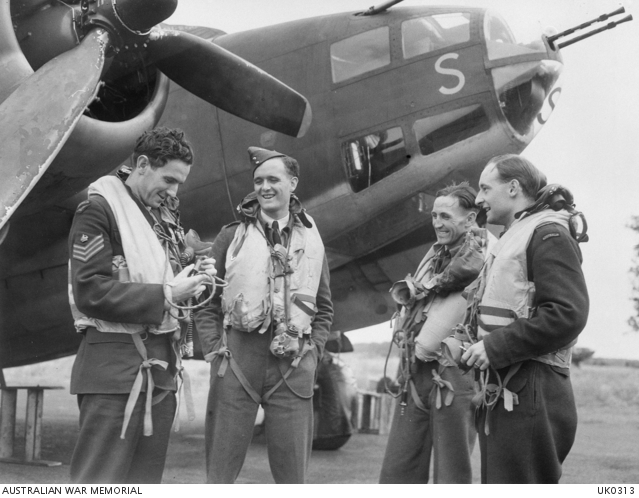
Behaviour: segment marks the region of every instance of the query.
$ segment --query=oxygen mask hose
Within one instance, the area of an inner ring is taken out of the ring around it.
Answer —
[[[192,298],[189,298],[186,305],[180,305],[173,302],[170,290],[167,292],[173,285],[169,282],[164,284],[165,301],[172,307],[179,310],[188,311],[198,309],[203,307],[211,301],[215,294],[217,287],[224,287],[228,286],[228,282],[216,276],[212,276],[205,271],[201,271],[199,268],[204,258],[198,258],[193,269],[189,274],[189,277],[200,275],[205,276],[206,280],[200,284],[202,285],[211,287],[210,294],[205,300],[194,305],[192,303]],[[186,318],[182,317],[183,321]]]

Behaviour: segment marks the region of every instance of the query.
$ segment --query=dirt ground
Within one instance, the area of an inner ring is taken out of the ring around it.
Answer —
[[[636,447],[639,440],[639,413],[635,410],[616,410],[609,408],[595,408],[587,410],[580,409],[580,421],[575,445],[564,466],[563,483],[579,483],[602,484],[639,482],[639,454]],[[45,396],[42,458],[62,462],[61,466],[48,468],[0,463],[0,484],[60,484],[68,482],[69,463],[77,433],[77,409],[74,398],[64,391],[49,391]],[[355,434],[345,446],[336,451],[314,451],[309,470],[308,483],[377,483],[387,436],[363,434]],[[201,417],[192,422],[184,421],[180,431],[172,436],[163,483],[201,483],[205,482],[203,424]],[[264,441],[258,435],[252,445],[237,483],[272,483]],[[479,451],[477,447],[473,456],[475,481],[479,483]],[[196,413],[203,413],[203,400],[197,400]],[[22,438],[16,441],[16,456],[21,454]],[[18,427],[18,435],[22,434],[22,427]],[[18,413],[23,413],[20,405]]]

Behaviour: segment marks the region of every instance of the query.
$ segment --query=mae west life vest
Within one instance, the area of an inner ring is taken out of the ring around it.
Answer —
[[[535,310],[535,283],[528,280],[526,250],[536,228],[549,223],[556,223],[568,229],[569,212],[545,210],[516,220],[496,244],[492,247],[482,274],[477,293],[479,304],[477,308],[477,336],[480,340],[494,330],[506,326],[520,318],[527,319],[533,317]],[[543,363],[568,369],[571,362],[572,347],[576,343],[576,339],[563,349],[537,357],[532,359]]]
[[[298,336],[311,333],[311,324],[317,310],[315,299],[319,286],[324,258],[324,247],[319,233],[313,222],[311,228],[306,228],[295,216],[287,250],[280,246],[278,252],[269,245],[260,222],[240,223],[228,249],[225,263],[228,286],[224,288],[222,296],[222,309],[224,313],[224,328],[230,327],[246,333],[259,329],[260,334],[265,332],[270,324],[285,323],[290,331],[297,332]]]
[[[441,359],[441,343],[446,337],[450,336],[454,327],[463,320],[466,309],[466,299],[462,296],[463,288],[459,290],[442,294],[436,293],[430,295],[423,311],[425,320],[415,340],[415,355],[424,362]],[[474,228],[465,235],[460,247],[446,268],[439,275],[434,275],[433,259],[435,255],[434,246],[430,249],[420,264],[416,272],[415,279],[425,283],[426,288],[430,287],[439,279],[450,282],[457,280],[466,282],[474,280],[478,275],[487,253],[486,249],[489,239],[487,229]]]
[[[89,195],[100,195],[106,199],[115,218],[122,240],[124,259],[120,256],[115,256],[112,263],[113,277],[121,281],[161,284],[171,281],[174,275],[165,248],[166,241],[161,242],[120,179],[112,176],[104,176],[89,186]],[[171,313],[165,310],[162,325],[119,323],[88,317],[77,308],[74,299],[71,278],[71,269],[69,263],[68,276],[68,292],[70,306],[76,330],[81,333],[88,327],[95,327],[99,332],[133,334],[147,332],[156,334],[171,333],[179,328],[178,321]],[[126,273],[121,271],[123,266],[128,267]]]
[[[415,339],[415,354],[417,358],[426,362],[438,359],[441,348],[441,341],[451,333],[451,329],[462,320],[466,305],[465,299],[461,297],[461,291],[451,293],[444,297],[438,294],[433,294],[427,297],[428,301],[423,312],[425,320]],[[423,282],[430,280],[434,275],[432,262],[435,252],[432,246],[416,272],[415,278]]]

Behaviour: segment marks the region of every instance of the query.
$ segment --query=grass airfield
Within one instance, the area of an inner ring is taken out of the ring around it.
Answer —
[[[571,371],[578,408],[579,422],[575,444],[564,465],[563,483],[584,484],[639,483],[639,369],[627,366],[622,362],[610,362],[594,359],[596,364],[585,364]],[[0,463],[0,484],[68,484],[69,464],[77,434],[78,410],[74,396],[68,394],[69,378],[73,357],[4,371],[8,385],[61,385],[65,390],[45,392],[42,448],[42,458],[62,462],[61,466],[50,468]],[[164,474],[163,483],[205,483],[204,450],[204,416],[208,386],[209,368],[205,362],[187,361],[186,368],[190,372],[197,419],[188,422],[185,412],[181,414],[180,431],[172,435]],[[344,447],[336,451],[313,451],[308,477],[308,483],[351,483],[368,484],[377,482],[388,435],[354,434]],[[342,355],[342,359],[351,366],[362,389],[383,376],[384,356],[379,349],[356,345],[356,352]],[[272,483],[263,436],[256,436],[237,483]],[[20,393],[18,401],[18,425],[14,456],[22,456],[25,406],[24,393]],[[479,449],[477,445],[473,455],[474,482],[479,482]],[[392,355],[387,372],[395,372],[397,359]]]

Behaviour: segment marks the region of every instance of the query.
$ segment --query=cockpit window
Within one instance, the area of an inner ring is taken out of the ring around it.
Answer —
[[[473,105],[417,120],[414,125],[414,130],[419,146],[422,155],[429,155],[489,129],[490,123],[482,105]]]
[[[466,13],[451,13],[428,16],[409,20],[402,22],[402,45],[404,58],[408,59],[446,47],[466,42],[470,39],[470,15]]]
[[[390,64],[389,28],[385,26],[359,34],[331,45],[330,50],[333,82],[337,83],[354,77]]]
[[[346,141],[342,145],[342,155],[353,191],[358,192],[370,186],[406,166],[409,161],[406,151],[403,133],[400,127],[390,129],[372,133],[364,136]]]
[[[492,60],[521,55],[546,52],[545,46],[541,38],[541,33],[530,34],[519,38],[531,40],[530,42],[522,43],[518,43],[510,29],[503,19],[494,12],[486,12],[484,20],[484,33],[487,44],[488,57]]]

